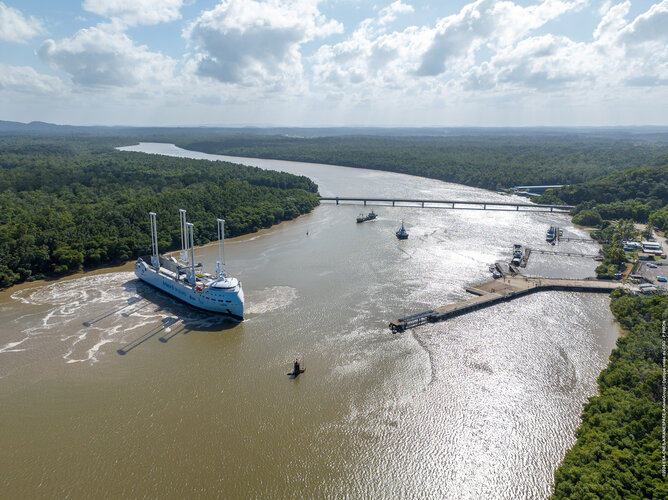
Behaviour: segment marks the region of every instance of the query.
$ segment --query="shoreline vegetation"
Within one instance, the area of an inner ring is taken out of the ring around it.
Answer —
[[[23,288],[46,285],[57,282],[102,274],[118,272],[134,272],[134,264],[137,259],[132,259],[119,263],[105,264],[88,268],[85,267],[76,272],[68,274],[45,276],[42,278],[32,280],[28,280],[0,289],[0,297],[4,295],[10,295]],[[266,228],[262,228],[255,232],[242,234],[242,235],[226,238],[225,243],[226,247],[245,240],[262,236],[268,231],[275,229],[287,223],[292,223],[305,216],[309,215],[309,213],[305,213],[294,219],[286,220],[276,223],[270,227]],[[217,240],[200,245],[195,245],[194,250],[197,251],[217,244]],[[179,252],[178,248],[170,251],[160,252],[166,255],[175,255]]]
[[[206,215],[214,212],[229,220],[225,235],[244,234],[309,212],[318,204],[317,187],[309,179],[223,163],[114,152],[112,147],[140,141],[171,142],[182,148],[217,154],[314,162],[399,172],[489,189],[505,189],[517,184],[569,184],[562,188],[548,191],[534,202],[574,204],[573,223],[598,228],[592,235],[602,243],[606,258],[596,272],[606,278],[627,259],[618,252],[623,233],[634,222],[648,223],[665,232],[668,228],[668,132],[649,128],[624,131],[613,129],[594,130],[470,131],[444,137],[434,133],[419,137],[405,131],[392,136],[381,130],[369,135],[347,136],[340,132],[327,138],[302,131],[302,137],[238,130],[217,135],[193,129],[76,131],[89,136],[47,137],[35,131],[22,136],[0,137],[0,260],[0,289],[8,283],[33,279],[46,271],[69,273],[88,262],[99,264],[141,253],[150,248],[147,211],[157,211],[162,220],[160,247],[173,250],[179,245],[177,203],[197,225],[196,238],[198,246],[212,240]],[[584,407],[576,442],[555,472],[553,498],[668,498],[668,483],[661,476],[660,436],[661,406],[661,323],[668,315],[668,296],[632,296],[620,290],[611,293],[611,311],[624,331],[598,379],[599,391]],[[232,205],[216,204],[216,194],[232,196]],[[613,224],[608,219],[628,219]],[[67,237],[58,240],[59,230]]]
[[[668,320],[668,295],[633,296],[619,288],[611,294],[611,311],[624,331],[610,357],[610,362],[598,377],[598,395],[591,397],[585,405],[581,417],[581,423],[576,432],[577,443],[567,452],[556,472],[552,499],[668,499],[668,483],[662,476],[661,437],[662,390],[662,321]]]
[[[580,183],[627,168],[657,165],[663,155],[668,154],[668,133],[606,133],[565,131],[548,133],[528,130],[523,133],[510,134],[502,129],[495,133],[445,136],[376,136],[372,135],[309,137],[240,134],[220,135],[206,139],[194,138],[174,138],[174,143],[182,148],[206,153],[330,164],[403,173],[492,190],[506,189],[515,185],[548,185]]]
[[[306,177],[223,162],[185,159],[116,151],[109,145],[93,140],[65,138],[6,138],[0,140],[0,289],[31,280],[71,274],[87,268],[118,264],[148,253],[150,248],[149,211],[156,211],[159,219],[159,247],[166,252],[180,248],[179,215],[175,207],[187,209],[189,221],[195,224],[195,243],[200,246],[216,239],[215,216],[226,219],[225,236],[230,237],[251,233],[309,212],[319,204],[316,184]]]

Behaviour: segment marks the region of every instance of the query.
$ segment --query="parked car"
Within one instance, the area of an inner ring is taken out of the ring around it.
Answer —
[[[668,280],[667,278],[661,275],[659,275],[656,277],[657,281],[663,282],[667,282]]]
[[[647,266],[649,268],[657,268],[657,265],[656,265],[652,263],[648,263]]]

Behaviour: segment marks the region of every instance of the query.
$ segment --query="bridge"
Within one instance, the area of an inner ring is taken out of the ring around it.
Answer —
[[[351,204],[362,203],[365,207],[369,202],[376,205],[383,204],[390,205],[394,207],[398,205],[408,207],[434,208],[487,210],[543,211],[550,212],[566,212],[575,207],[568,205],[561,205],[539,204],[520,202],[488,201],[460,200],[441,200],[425,199],[391,198],[343,197],[324,197],[320,196],[320,201],[325,201],[334,202],[338,205],[342,203],[347,204]]]

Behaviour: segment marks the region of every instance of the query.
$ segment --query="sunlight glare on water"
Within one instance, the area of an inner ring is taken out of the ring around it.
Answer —
[[[596,380],[617,338],[606,295],[553,292],[536,294],[393,336],[387,327],[390,320],[469,297],[464,288],[491,278],[487,266],[509,257],[513,243],[550,250],[544,239],[546,228],[556,223],[572,236],[585,237],[564,215],[538,212],[454,210],[375,206],[378,220],[356,225],[355,216],[371,207],[323,204],[312,213],[254,236],[226,242],[227,272],[243,281],[247,318],[240,325],[194,310],[136,280],[131,270],[25,285],[0,294],[0,390],[4,444],[1,459],[0,497],[99,497],[374,498],[535,499],[548,497],[554,469],[572,443],[582,405],[596,390]],[[318,182],[321,195],[421,197],[433,199],[514,200],[492,192],[392,173],[269,160],[236,159],[249,164],[306,175]],[[533,254],[525,271],[531,275],[577,277],[592,275],[597,262],[587,258]],[[163,144],[143,144],[126,150],[216,159]],[[216,257],[216,246],[197,249],[197,259],[212,270]],[[568,242],[558,248],[595,254],[598,246],[589,242]],[[307,370],[294,381],[285,376],[298,356]],[[411,237],[400,242],[393,235],[403,219]]]

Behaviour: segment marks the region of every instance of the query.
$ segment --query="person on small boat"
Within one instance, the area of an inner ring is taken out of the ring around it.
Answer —
[[[297,374],[301,373],[300,364],[298,360],[299,359],[295,359],[294,364],[293,374],[297,375]]]

